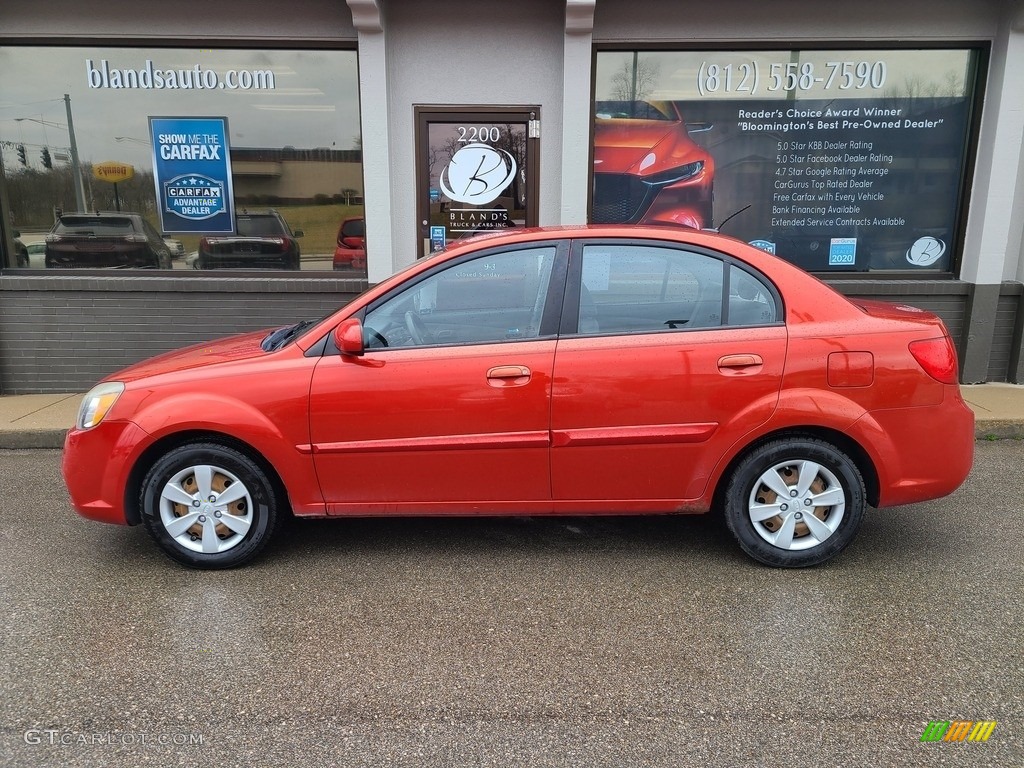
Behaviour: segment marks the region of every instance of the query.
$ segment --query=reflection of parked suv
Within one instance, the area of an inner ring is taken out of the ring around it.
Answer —
[[[232,268],[263,268],[300,269],[300,249],[296,239],[303,236],[302,230],[293,231],[278,212],[271,210],[260,212],[244,211],[236,215],[236,235],[201,237],[195,268],[201,269]]]
[[[171,257],[164,241],[154,228],[140,214],[120,212],[62,213],[46,238],[45,267],[50,268],[134,268],[171,269]]]
[[[361,217],[345,219],[339,227],[337,238],[337,245],[333,259],[333,270],[366,270],[365,233],[365,220]]]
[[[674,224],[698,228],[711,227],[714,166],[712,156],[694,141],[689,134],[711,128],[705,124],[687,126],[677,104],[669,101],[597,101],[594,140],[594,162],[593,223],[641,223]]]

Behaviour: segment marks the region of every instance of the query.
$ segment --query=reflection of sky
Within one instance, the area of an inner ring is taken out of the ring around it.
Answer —
[[[770,92],[772,64],[779,64],[776,70],[783,78],[788,64],[796,63],[798,73],[805,64],[811,64],[813,77],[823,80],[795,90],[796,98],[853,98],[963,95],[964,84],[968,82],[970,52],[966,50],[921,50],[710,51],[639,52],[639,61],[653,64],[651,89],[640,98],[667,100],[722,98],[785,99],[790,95],[782,88]],[[615,98],[613,79],[618,72],[631,72],[634,64],[632,51],[600,52],[597,57],[596,78],[596,99],[603,100]],[[856,74],[856,65],[862,61],[871,65],[881,61],[886,68],[882,88],[872,89],[869,78],[865,88],[858,88],[862,81]],[[706,85],[711,64],[719,67],[720,79],[717,90],[697,88],[701,73]],[[852,88],[840,89],[842,62],[851,62]],[[836,75],[827,91],[824,86],[834,69]],[[726,67],[731,65],[729,90],[726,86]],[[837,62],[837,67],[829,68],[828,62]]]
[[[130,163],[140,170],[152,169],[148,116],[227,116],[231,133],[230,143],[237,147],[355,148],[359,130],[358,85],[355,51],[226,50],[62,47],[0,47],[0,140],[25,144],[30,166],[40,168],[39,155],[42,145],[61,152],[69,146],[64,94],[70,95],[79,156],[83,162],[117,161]],[[222,79],[227,70],[273,70],[275,90],[90,88],[86,64],[90,58],[96,68],[106,58],[109,68],[143,70],[150,59],[154,69],[214,70]],[[19,168],[15,149],[3,147],[5,168]]]

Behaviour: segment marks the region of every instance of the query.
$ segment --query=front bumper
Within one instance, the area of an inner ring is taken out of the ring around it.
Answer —
[[[105,421],[90,430],[70,429],[65,438],[61,469],[75,511],[84,517],[102,522],[125,525],[134,523],[127,518],[125,494],[131,469],[149,439],[149,434],[130,421]]]

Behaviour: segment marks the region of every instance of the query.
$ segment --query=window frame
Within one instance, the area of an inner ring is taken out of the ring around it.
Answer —
[[[973,83],[974,93],[967,97],[968,109],[966,140],[963,150],[961,174],[956,192],[956,212],[953,225],[956,236],[949,245],[953,251],[948,272],[922,272],[909,269],[877,270],[871,271],[807,270],[822,279],[842,281],[855,280],[941,280],[959,280],[964,265],[966,236],[979,149],[982,120],[988,84],[992,44],[991,40],[973,38],[963,40],[944,38],[940,39],[916,40],[912,42],[874,39],[824,40],[780,39],[765,43],[691,42],[639,42],[615,41],[594,43],[592,47],[591,74],[587,216],[590,221],[594,205],[594,176],[595,132],[598,56],[606,52],[628,53],[675,52],[732,52],[739,54],[766,51],[836,51],[891,50],[896,51],[953,49],[971,51],[974,55]]]
[[[165,50],[214,50],[259,52],[264,51],[322,51],[326,52],[347,51],[355,54],[357,94],[355,108],[362,113],[361,84],[358,79],[358,39],[311,39],[250,36],[234,38],[224,36],[204,37],[187,37],[179,35],[156,39],[140,35],[121,37],[90,37],[73,38],[48,35],[18,38],[0,36],[0,50],[27,48],[79,49],[83,51],[102,49],[129,51],[136,49]],[[200,279],[236,280],[257,278],[289,281],[298,280],[338,278],[330,265],[320,269],[290,271],[264,268],[215,270],[211,271],[190,269],[145,270],[141,269],[119,270],[116,277],[169,277],[193,280]],[[112,276],[110,270],[98,268],[45,269],[18,267],[14,240],[9,197],[5,178],[0,175],[0,275],[21,277],[46,274],[88,278]],[[365,191],[366,164],[360,148],[360,173]],[[247,207],[255,207],[235,203],[236,215]],[[180,234],[168,233],[166,237],[179,238]],[[154,227],[162,242],[163,236],[158,227]],[[367,279],[357,278],[365,287]],[[331,237],[332,243],[337,231],[335,227]],[[276,208],[269,205],[260,208]]]
[[[730,331],[745,328],[786,326],[786,309],[784,300],[776,285],[765,274],[739,259],[722,252],[700,246],[664,240],[655,240],[648,238],[609,238],[596,237],[573,239],[569,256],[568,271],[561,311],[559,338],[649,335],[654,334]],[[649,330],[582,333],[577,330],[582,290],[582,273],[584,248],[591,245],[612,246],[654,247],[691,253],[715,259],[723,263],[722,297],[723,323],[716,326],[666,328]],[[775,305],[776,319],[772,322],[753,325],[728,325],[728,303],[725,299],[729,296],[732,266],[739,269],[760,282],[767,290]]]

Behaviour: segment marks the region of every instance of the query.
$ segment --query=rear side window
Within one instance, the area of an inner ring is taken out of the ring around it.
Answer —
[[[581,333],[633,333],[720,326],[722,322],[724,264],[720,259],[680,249],[655,246],[594,244],[583,248],[582,279],[578,328]]]
[[[658,246],[593,244],[583,248],[581,293],[577,329],[582,334],[639,333],[771,324],[780,320],[777,303],[766,282],[746,270],[715,257],[678,248]]]
[[[351,220],[344,223],[342,229],[342,235],[345,237],[357,237],[361,238],[365,236],[365,223],[363,219],[358,219],[356,220]]]
[[[731,326],[744,326],[772,324],[780,320],[778,307],[773,294],[765,282],[751,273],[736,266],[730,266],[729,295],[727,324]]]

